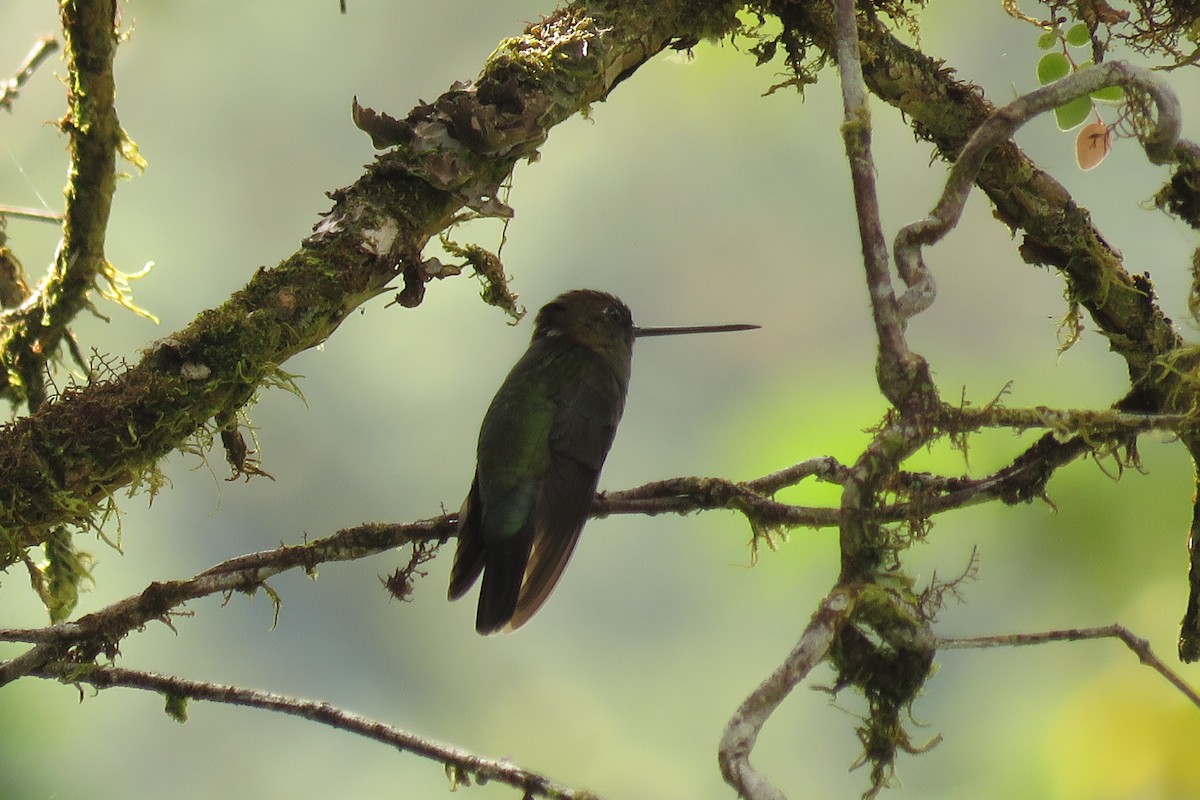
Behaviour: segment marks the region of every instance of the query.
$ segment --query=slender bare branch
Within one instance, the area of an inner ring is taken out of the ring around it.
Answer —
[[[26,207],[13,206],[0,204],[0,217],[10,217],[61,224],[66,217],[61,213]]]
[[[427,758],[444,765],[452,788],[469,785],[472,779],[480,783],[493,781],[517,788],[529,796],[539,796],[559,800],[600,800],[594,793],[570,788],[537,773],[520,768],[507,761],[482,757],[453,746],[441,743],[334,706],[326,702],[309,700],[229,685],[198,681],[149,672],[109,666],[80,665],[72,662],[52,662],[32,674],[37,677],[59,680],[65,683],[89,685],[98,689],[121,687],[145,690],[165,695],[169,702],[181,699],[200,700],[268,710],[316,722],[391,746],[398,750]],[[185,714],[182,706],[174,704],[171,713],[178,718]]]
[[[936,646],[941,649],[984,648],[1037,645],[1055,642],[1069,642],[1105,638],[1117,638],[1138,656],[1141,663],[1155,670],[1194,704],[1200,708],[1200,694],[1155,654],[1148,641],[1134,634],[1122,625],[1115,623],[1107,626],[1086,628],[1062,629],[1042,632],[1005,634],[959,638],[939,638]]]
[[[850,598],[844,591],[835,588],[823,601],[811,619],[798,643],[781,665],[766,678],[739,706],[727,724],[719,746],[718,761],[724,779],[745,800],[785,800],[785,796],[763,775],[750,764],[749,758],[761,730],[777,708],[790,693],[827,655],[850,604]]]
[[[20,89],[29,79],[44,60],[58,49],[57,39],[51,35],[47,35],[40,38],[34,45],[12,78],[0,84],[0,109],[11,111],[13,103],[17,97]]]
[[[837,28],[836,51],[843,102],[842,134],[850,170],[869,294],[880,348],[881,362],[900,363],[909,358],[909,349],[904,336],[904,317],[899,311],[889,272],[889,258],[881,220],[875,178],[876,170],[871,149],[871,119],[860,59],[855,4],[852,0],[837,0],[834,4]],[[881,385],[881,389],[896,404],[892,387]]]

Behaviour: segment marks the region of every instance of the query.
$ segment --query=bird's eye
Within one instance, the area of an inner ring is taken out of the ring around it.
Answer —
[[[604,314],[607,320],[615,324],[623,324],[626,322],[624,309],[615,304],[607,306],[604,310]]]

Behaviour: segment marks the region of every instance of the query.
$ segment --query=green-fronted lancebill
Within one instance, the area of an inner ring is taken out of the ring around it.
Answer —
[[[505,379],[484,417],[478,442],[476,474],[459,514],[456,549],[448,593],[452,601],[464,595],[482,574],[475,629],[482,634],[520,627],[541,607],[557,583],[571,555],[589,514],[601,470],[622,415],[631,372],[634,338],[680,334],[749,330],[760,326],[743,324],[661,328],[635,328],[629,308],[614,296],[593,290],[574,290],[561,295],[538,311],[530,346]]]

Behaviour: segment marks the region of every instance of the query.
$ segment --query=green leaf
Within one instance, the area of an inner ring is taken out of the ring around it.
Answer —
[[[1084,23],[1077,23],[1069,28],[1066,34],[1065,38],[1068,44],[1072,46],[1079,47],[1090,45],[1091,42],[1090,33],[1087,27]]]
[[[1087,120],[1091,113],[1092,105],[1089,97],[1082,97],[1058,107],[1054,111],[1059,130],[1067,131],[1073,129]]]
[[[1053,32],[1045,32],[1037,39],[1037,45],[1039,49],[1046,50],[1053,48],[1058,41],[1058,36]]]
[[[1041,58],[1037,65],[1037,75],[1040,85],[1046,85],[1062,78],[1069,74],[1071,70],[1070,62],[1063,53],[1048,53]]]
[[[1125,94],[1122,86],[1111,86],[1095,91],[1090,95],[1094,100],[1112,103],[1122,103],[1125,99]]]

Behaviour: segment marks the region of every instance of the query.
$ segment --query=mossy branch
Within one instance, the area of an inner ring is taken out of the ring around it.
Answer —
[[[1066,191],[1006,140],[979,156],[961,190],[977,184],[991,196],[1003,221],[1025,233],[1020,253],[1030,262],[1060,268],[1072,301],[1084,306],[1129,366],[1132,390],[1113,412],[951,408],[940,402],[927,365],[904,343],[904,320],[932,300],[932,281],[916,259],[897,264],[909,292],[897,301],[892,292],[874,197],[864,85],[902,110],[947,159],[969,160],[970,138],[996,111],[973,85],[958,83],[941,64],[902,44],[869,12],[857,17],[854,2],[814,3],[774,0],[753,5],[780,15],[789,45],[810,39],[849,74],[844,132],[854,174],[881,352],[878,383],[895,407],[852,466],[819,458],[743,484],[714,478],[680,478],[596,498],[593,514],[679,512],[708,508],[731,508],[747,515],[756,536],[793,525],[841,526],[842,572],[789,659],[740,708],[721,743],[722,772],[745,798],[779,794],[748,766],[755,736],[783,697],[823,660],[832,661],[840,685],[858,686],[871,704],[869,724],[860,730],[875,792],[886,782],[896,750],[911,748],[899,719],[928,674],[936,644],[923,601],[900,571],[886,568],[908,542],[883,526],[890,521],[924,525],[932,514],[982,501],[1025,502],[1042,496],[1054,470],[1083,454],[1129,448],[1140,431],[1162,428],[1178,431],[1195,454],[1200,364],[1158,307],[1148,277],[1132,276]],[[402,279],[401,306],[418,305],[429,281],[452,271],[421,253],[429,240],[469,209],[477,215],[508,216],[499,188],[517,162],[533,156],[554,125],[604,97],[646,59],[675,39],[680,45],[732,29],[739,4],[715,0],[574,4],[501,43],[474,84],[460,84],[400,119],[353,103],[353,119],[384,152],[356,184],[331,194],[334,204],[296,254],[257,275],[222,307],[203,313],[187,328],[150,345],[139,363],[111,380],[68,390],[54,403],[41,403],[32,378],[58,346],[51,338],[8,348],[11,397],[23,390],[37,412],[0,432],[0,568],[65,524],[95,525],[96,504],[142,479],[158,460],[212,420],[228,434],[236,412],[294,354],[326,339],[355,307]],[[455,519],[447,516],[410,525],[359,526],[318,541],[232,559],[187,580],[154,582],[144,592],[77,620],[38,629],[0,631],[0,639],[33,645],[0,667],[0,684],[31,673],[102,685],[129,685],[164,692],[174,713],[182,716],[182,697],[241,698],[241,690],[98,666],[130,632],[155,619],[167,622],[183,602],[213,593],[271,591],[264,581],[277,573],[448,537]],[[1005,468],[980,479],[924,475],[899,470],[913,450],[943,435],[956,441],[987,425],[1047,429],[1047,433]],[[55,323],[58,337],[107,265],[97,210],[106,218],[112,191],[100,180],[103,206],[67,214],[66,228],[79,237],[40,292],[65,312]],[[844,487],[841,506],[816,510],[777,502],[774,492],[812,476]],[[111,11],[105,35],[114,38],[112,1],[63,0],[64,25],[76,11]],[[113,110],[96,141],[110,163],[123,139]],[[87,105],[74,106],[63,129],[90,136]],[[1181,181],[1166,205],[1186,210],[1194,185]],[[1195,151],[1164,148],[1163,156],[1195,161]],[[409,590],[404,574],[386,583],[399,597]],[[886,0],[869,7],[887,15],[905,4]],[[75,92],[73,98],[103,94],[103,84]],[[1200,612],[1188,607],[1192,633],[1200,629]],[[1200,652],[1199,634],[1181,654]],[[314,719],[329,708],[314,704]]]
[[[1182,435],[1193,436],[1197,403],[1196,358],[1158,307],[1148,277],[1128,275],[1120,259],[1061,185],[1035,167],[1010,139],[1016,128],[1036,115],[1104,86],[1124,85],[1130,97],[1131,117],[1151,163],[1194,163],[1197,146],[1180,140],[1180,105],[1165,83],[1147,71],[1118,62],[1088,69],[995,110],[977,87],[956,82],[943,64],[897,41],[883,21],[886,16],[904,24],[904,3],[857,4],[852,0],[806,3],[766,1],[753,7],[780,17],[784,31],[769,45],[784,44],[796,86],[814,80],[810,65],[822,66],[835,56],[842,85],[845,115],[842,127],[853,187],[866,274],[878,342],[877,381],[894,409],[842,477],[843,492],[838,514],[841,571],[832,593],[852,589],[869,592],[903,575],[899,553],[927,529],[929,516],[947,507],[987,499],[1020,502],[1044,496],[1047,481],[1057,468],[1088,451],[1116,455],[1118,466],[1137,463],[1136,434],[1169,418]],[[1087,309],[1129,367],[1132,388],[1118,407],[1123,412],[1175,412],[1150,423],[1151,415],[1132,420],[1118,413],[1034,409],[1013,413],[993,404],[981,410],[950,408],[940,401],[927,363],[906,345],[903,322],[934,302],[934,282],[920,248],[936,242],[955,225],[973,184],[986,190],[1009,227],[1027,231],[1020,253],[1029,262],[1057,266],[1067,279],[1069,299]],[[911,587],[902,587],[898,603],[882,603],[889,620],[864,634],[844,624],[827,649],[840,683],[861,688],[870,706],[868,723],[861,731],[865,761],[872,763],[870,798],[886,786],[897,750],[911,748],[898,714],[916,695],[933,659],[929,618],[911,599]],[[941,201],[925,220],[905,228],[896,239],[896,270],[909,289],[897,299],[893,291],[880,232],[870,148],[871,128],[863,81],[871,92],[904,111],[917,134],[929,139],[954,166]],[[898,468],[915,450],[944,434],[960,445],[967,433],[995,424],[1023,427],[1027,421],[1052,430],[1007,468],[983,480],[932,478],[924,485]],[[744,798],[775,798],[782,795],[748,767],[753,735],[743,739],[746,752],[722,753],[723,774]],[[896,533],[881,524],[884,512],[906,509],[910,534]],[[895,623],[907,633],[893,642],[884,630]],[[1186,206],[1186,199],[1173,196],[1164,202],[1174,209]],[[730,495],[739,506],[748,505],[745,496]],[[786,663],[775,675],[796,671]],[[730,729],[742,724],[740,708]]]
[[[123,637],[154,620],[165,620],[184,602],[219,593],[257,591],[271,577],[295,568],[314,573],[319,564],[360,559],[410,544],[419,547],[446,540],[455,531],[456,515],[449,514],[408,524],[371,523],[348,528],[317,540],[231,558],[188,579],[154,582],[143,591],[79,619],[36,629],[0,630],[0,641],[27,642],[36,646],[14,659],[0,662],[0,686],[52,661],[67,658],[85,664],[104,653],[114,653]],[[1059,466],[1108,441],[1121,441],[1144,430],[1174,428],[1181,420],[1100,412],[1103,424],[1088,418],[1078,423],[1093,425],[1088,434],[1060,440],[1065,423],[1059,419],[1039,423],[1053,429],[1006,467],[982,478],[936,476],[923,473],[899,473],[889,482],[888,492],[897,500],[872,509],[870,523],[908,522],[998,498],[1006,503],[1028,502],[1044,494],[1045,483]],[[773,499],[776,492],[810,478],[845,485],[851,470],[830,457],[812,459],[749,481],[737,482],[717,478],[683,477],[658,481],[623,491],[603,492],[594,497],[592,517],[629,513],[648,515],[729,509],[744,514],[756,532],[798,527],[822,528],[841,525],[844,510],[786,504]],[[1031,411],[999,415],[1022,427],[1039,425]],[[389,588],[400,597],[410,589],[402,580]]]
[[[996,216],[1014,231],[1025,231],[1018,251],[1028,263],[1056,267],[1067,281],[1069,298],[1086,308],[1094,322],[1128,364],[1133,387],[1123,406],[1128,411],[1187,411],[1188,403],[1176,393],[1182,381],[1155,370],[1155,364],[1183,345],[1182,337],[1159,307],[1149,278],[1126,270],[1120,255],[1093,225],[1088,212],[1076,203],[1064,186],[1039,167],[1009,139],[992,149],[981,165],[974,182],[993,201]],[[901,42],[879,19],[860,17],[859,31],[865,80],[872,93],[904,114],[915,134],[933,143],[942,157],[954,162],[972,134],[997,110],[976,85],[956,80],[953,72],[939,61]],[[801,60],[806,43],[830,53],[837,47],[833,15],[826,4],[806,5],[779,0],[765,3],[766,10],[778,14],[789,32],[794,61]],[[1185,163],[1195,163],[1186,150],[1181,155]]]
[[[67,67],[68,111],[58,125],[68,136],[69,165],[62,239],[48,275],[25,302],[0,314],[0,396],[35,410],[46,400],[45,382],[48,361],[56,356],[75,316],[87,305],[89,292],[108,267],[105,255],[105,239],[116,181],[116,158],[123,139],[115,107],[115,84],[113,64],[117,46],[118,0],[63,0],[60,4]]]
[[[616,84],[673,39],[719,35],[735,24],[736,3],[650,5],[638,16],[625,4],[574,4],[529,27],[523,35],[503,41],[472,85],[457,85],[432,104],[419,106],[394,128],[415,127],[415,134],[380,156],[355,184],[332,194],[335,202],[297,252],[272,269],[262,269],[222,306],[201,313],[189,326],[150,345],[139,362],[112,380],[71,390],[0,432],[0,569],[16,562],[23,549],[44,542],[48,531],[61,524],[90,525],[100,500],[133,483],[215,416],[229,418],[289,357],[328,338],[351,311],[401,276],[407,305],[420,303],[426,282],[437,276],[422,268],[421,249],[466,206],[495,211],[494,190],[519,160],[531,158],[552,127],[606,96]],[[63,268],[87,260],[91,277],[64,271],[63,284],[90,285],[103,261],[99,208],[108,209],[112,187],[95,178],[86,185],[100,194],[88,215],[67,223],[78,241]],[[98,121],[92,106],[73,111],[71,130],[107,130],[102,148],[111,163],[117,127],[114,113]],[[104,31],[102,56],[114,46],[112,15],[86,28]],[[27,347],[10,339],[7,357],[19,359]],[[98,91],[90,88],[79,102],[94,103]],[[80,10],[92,11],[95,3],[79,2]]]
[[[115,656],[121,639],[155,620],[167,622],[182,604],[201,597],[233,592],[251,593],[266,587],[266,581],[283,572],[298,568],[313,573],[319,564],[363,558],[408,544],[419,546],[446,539],[453,531],[454,517],[444,516],[405,525],[365,524],[343,530],[318,540],[237,557],[218,564],[189,579],[156,581],[141,592],[73,621],[55,624],[44,628],[0,631],[0,641],[30,642],[34,647],[17,657],[0,663],[0,687],[53,661],[68,660],[78,664],[89,664],[101,655]]]

